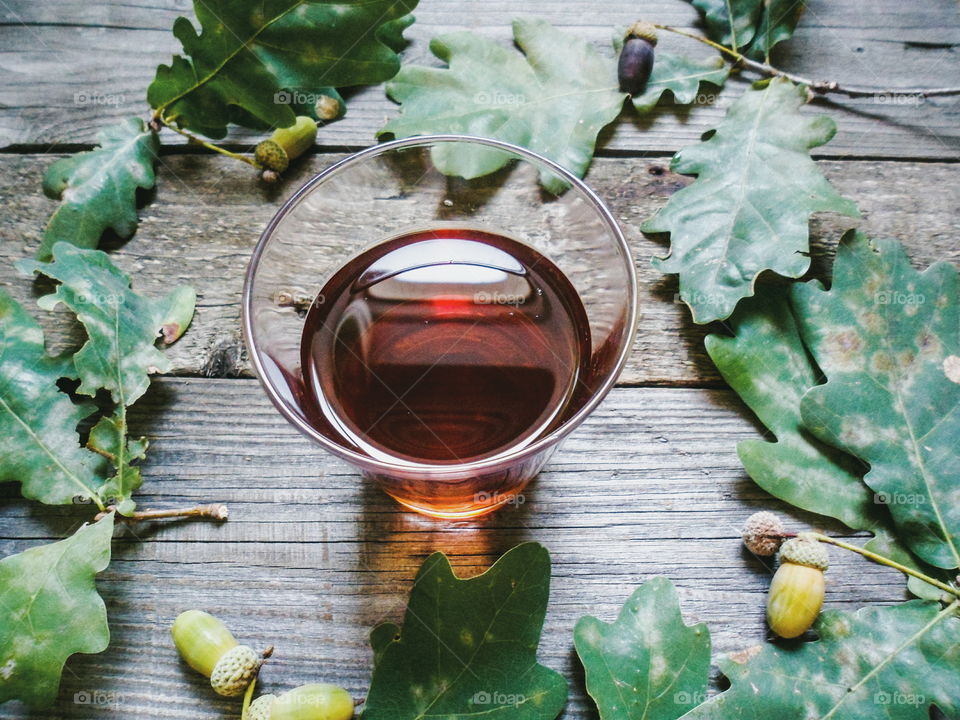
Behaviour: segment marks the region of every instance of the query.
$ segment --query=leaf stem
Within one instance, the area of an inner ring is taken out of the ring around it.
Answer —
[[[191,142],[208,149],[248,164],[257,169],[262,170],[262,166],[253,159],[248,156],[233,152],[215,144],[207,141],[195,135],[176,126],[169,118],[161,116],[155,116],[154,119],[157,123],[185,137]]]
[[[776,68],[769,64],[753,60],[735,50],[700,35],[667,25],[653,24],[656,28],[695,40],[711,47],[732,60],[732,65],[743,67],[762,75],[773,77],[780,77],[805,86],[813,93],[819,95],[838,94],[850,97],[929,97],[955,95],[960,94],[960,87],[920,88],[876,88],[841,85],[835,81],[816,81]]]
[[[942,582],[910,567],[866,549],[817,532],[812,532],[807,534],[821,542],[833,545],[859,554],[877,563],[886,565],[925,582],[955,597],[960,599],[960,589]]]
[[[202,518],[223,521],[228,520],[228,507],[222,503],[198,505],[188,508],[136,511],[128,516],[119,516],[129,522],[174,518]],[[112,506],[96,516],[97,521],[106,514],[116,509]]]

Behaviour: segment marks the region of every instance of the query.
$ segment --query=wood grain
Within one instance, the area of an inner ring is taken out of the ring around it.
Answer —
[[[177,374],[215,376],[248,375],[250,371],[239,335],[239,307],[243,273],[256,238],[286,196],[313,174],[341,156],[319,153],[298,164],[282,187],[263,187],[246,166],[225,158],[194,155],[163,156],[158,167],[158,187],[152,201],[141,210],[141,227],[129,243],[107,243],[117,264],[136,275],[136,288],[147,294],[163,294],[174,284],[188,283],[199,291],[199,310],[189,334],[169,351]],[[662,276],[650,266],[651,257],[666,254],[663,242],[642,236],[637,227],[690,179],[666,171],[667,159],[598,158],[586,180],[596,188],[618,218],[633,249],[641,286],[641,318],[634,352],[620,382],[627,384],[717,385],[720,380],[702,345],[705,331],[723,329],[716,325],[704,328],[691,323],[686,306],[675,302],[676,276]],[[960,204],[960,165],[949,163],[922,163],[863,161],[820,161],[824,171],[842,193],[859,203],[865,218],[859,224],[871,233],[896,237],[904,243],[918,267],[939,260],[960,262],[956,209]],[[0,283],[22,301],[32,304],[34,296],[47,290],[18,275],[12,262],[34,251],[53,203],[35,191],[48,157],[0,155],[0,198],[6,210],[6,220],[0,227]],[[828,275],[832,251],[842,231],[857,221],[824,215],[813,220],[814,275]],[[63,315],[42,315],[53,349],[75,346],[81,334]]]
[[[58,706],[34,718],[103,718],[104,707],[73,704],[76,692],[116,693],[121,717],[203,719],[236,715],[237,703],[220,699],[178,660],[167,635],[171,621],[182,609],[203,608],[222,616],[240,637],[258,647],[275,643],[278,652],[263,674],[264,691],[282,690],[318,678],[341,683],[358,697],[368,688],[371,661],[365,633],[380,620],[399,621],[418,564],[434,549],[447,552],[461,575],[475,575],[517,542],[536,539],[550,549],[554,562],[551,599],[540,651],[542,662],[561,671],[571,683],[571,700],[565,719],[594,717],[584,696],[581,670],[572,650],[572,627],[580,616],[590,613],[610,622],[634,587],[655,574],[667,575],[678,586],[687,622],[707,621],[717,653],[739,649],[764,640],[763,610],[770,569],[740,548],[738,524],[757,508],[785,509],[746,478],[734,451],[737,440],[758,436],[753,422],[730,391],[662,388],[617,388],[558,453],[519,504],[477,522],[436,521],[406,513],[341,462],[323,453],[281,420],[254,380],[160,379],[133,412],[134,432],[148,433],[152,441],[140,507],[180,506],[205,501],[224,501],[232,515],[225,525],[191,522],[142,525],[119,532],[113,561],[98,583],[108,605],[114,639],[104,655],[76,657],[68,663]],[[14,485],[3,485],[2,556],[67,534],[90,512],[85,508],[49,508],[19,499]],[[905,596],[899,574],[835,550],[828,578],[827,606],[852,610],[868,603],[897,602]],[[815,515],[786,513],[792,528],[821,525]],[[28,717],[13,706],[4,706],[4,718]],[[846,535],[843,528],[828,522],[824,529]]]
[[[146,114],[145,93],[158,65],[180,50],[169,28],[178,15],[193,16],[187,0],[141,0],[88,3],[77,0],[56,4],[11,0],[0,6],[0,43],[17,62],[0,75],[0,146],[48,147],[58,144],[90,144],[100,128],[124,116]],[[865,13],[858,4],[811,0],[794,38],[775,52],[776,64],[812,79],[879,87],[934,87],[954,84],[960,73],[960,10],[952,0],[911,3],[907,13],[901,0],[876,0]],[[820,103],[809,111],[827,111],[841,126],[836,139],[818,151],[823,157],[900,157],[942,159],[960,157],[960,105],[954,96],[921,103],[841,99],[836,104]],[[518,14],[545,17],[579,37],[588,38],[607,53],[613,28],[637,21],[638,7],[632,0],[610,0],[599,13],[588,4],[550,0],[529,0],[521,9],[506,0],[423,0],[416,12],[418,21],[407,33],[413,42],[404,54],[405,62],[439,64],[429,53],[428,41],[437,34],[467,28],[508,44],[510,20]],[[691,109],[664,106],[643,120],[629,115],[601,137],[601,151],[673,152],[716,125],[729,105],[748,85],[737,79],[719,98],[707,97]],[[369,145],[387,117],[398,112],[379,86],[351,92],[347,119],[324,128],[319,141],[327,147]],[[697,12],[683,0],[650,0],[641,8],[645,19],[691,29],[697,27]],[[664,35],[659,49],[705,58],[710,51],[693,41]],[[237,132],[229,142],[248,144],[252,135]],[[182,145],[183,139],[170,133],[165,142]]]
[[[2,718],[190,720],[238,717],[239,703],[219,698],[177,658],[169,639],[170,622],[184,608],[205,608],[223,617],[244,642],[278,648],[263,674],[263,691],[281,691],[307,681],[332,680],[363,696],[372,666],[365,633],[380,620],[399,621],[416,570],[430,551],[444,550],[462,575],[475,575],[517,542],[536,540],[550,548],[554,563],[551,600],[540,652],[542,662],[562,672],[572,685],[566,720],[595,718],[572,647],[573,623],[587,612],[609,622],[632,590],[651,575],[664,574],[678,585],[686,620],[708,622],[717,653],[740,649],[764,640],[763,608],[770,569],[741,549],[736,528],[755,508],[781,509],[794,529],[812,526],[847,536],[844,528],[774,502],[745,476],[734,449],[738,440],[757,436],[761,428],[720,380],[702,349],[703,332],[673,300],[677,281],[652,272],[650,258],[666,253],[664,243],[640,235],[638,225],[689,180],[666,171],[670,154],[715,126],[748,83],[734,78],[722,95],[687,108],[665,106],[641,120],[626,116],[600,137],[599,158],[588,177],[622,223],[634,252],[641,283],[643,313],[637,343],[619,387],[572,436],[519,503],[478,522],[440,522],[405,513],[347,466],[318,450],[281,420],[252,378],[239,338],[239,299],[244,268],[256,238],[285,196],[348,149],[367,145],[396,107],[377,86],[350,93],[348,117],[321,130],[321,152],[300,161],[280,187],[260,187],[247,168],[227,159],[196,154],[168,131],[156,191],[145,195],[140,230],[130,242],[106,241],[116,263],[134,274],[136,289],[159,296],[176,283],[190,283],[200,291],[198,315],[188,335],[169,351],[178,377],[160,378],[133,411],[134,430],[153,440],[140,507],[168,507],[223,500],[232,510],[227,524],[168,522],[119,530],[112,564],[98,581],[111,618],[112,642],[107,653],[70,659],[57,706],[34,714],[13,703],[0,707]],[[0,284],[29,305],[48,288],[16,275],[12,261],[32,254],[55,203],[39,194],[41,173],[60,150],[90,145],[99,129],[121,117],[146,114],[144,94],[157,66],[179,50],[169,28],[178,15],[192,16],[191,0],[66,0],[56,3],[7,0],[0,4],[0,149],[0,203]],[[860,205],[868,232],[900,238],[918,267],[943,259],[960,263],[957,213],[960,197],[960,101],[951,97],[915,104],[870,99],[813,104],[806,111],[832,114],[840,132],[818,155],[831,182]],[[891,87],[954,85],[960,73],[960,8],[953,0],[849,2],[810,1],[795,38],[775,51],[774,63],[812,78]],[[519,8],[506,0],[422,0],[404,62],[438,64],[426,46],[435,34],[467,28],[508,44],[509,22]],[[91,515],[87,507],[47,507],[23,500],[14,484],[0,485],[0,557],[64,537]],[[835,550],[828,578],[827,606],[848,609],[905,598],[900,575]],[[612,28],[638,19],[634,0],[591,3],[569,0],[528,0],[521,13],[543,17],[607,49]],[[824,215],[813,220],[814,276],[826,277],[836,239],[850,221]],[[685,0],[648,0],[641,9],[646,19],[693,29],[697,14]],[[53,350],[75,347],[83,336],[64,313],[41,314]],[[665,35],[659,49],[706,57],[704,47]],[[253,136],[238,131],[227,141],[247,149]]]

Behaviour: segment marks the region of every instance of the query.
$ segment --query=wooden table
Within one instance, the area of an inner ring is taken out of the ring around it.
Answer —
[[[273,409],[251,374],[238,332],[241,275],[259,232],[289,191],[347,151],[366,146],[394,107],[377,87],[351,94],[348,117],[321,130],[318,152],[298,164],[279,188],[259,186],[246,166],[185,147],[172,135],[158,166],[158,181],[134,239],[108,248],[142,292],[159,294],[176,282],[189,282],[200,292],[194,327],[170,352],[175,368],[133,409],[135,429],[152,438],[140,507],[226,501],[232,517],[225,525],[191,522],[145,525],[119,532],[112,563],[98,583],[108,607],[113,637],[108,652],[69,661],[57,706],[37,718],[219,718],[237,715],[238,704],[218,698],[178,660],[169,640],[170,621],[184,608],[204,608],[218,615],[253,645],[275,644],[278,651],[261,676],[265,689],[281,690],[322,677],[364,696],[372,667],[366,632],[380,620],[400,620],[414,573],[427,553],[442,549],[464,575],[476,574],[516,543],[535,539],[550,548],[554,563],[552,592],[540,658],[571,681],[567,718],[594,717],[571,641],[575,620],[587,612],[609,621],[634,587],[655,574],[667,575],[677,584],[687,620],[708,622],[717,652],[739,649],[764,639],[763,610],[770,569],[740,549],[738,526],[755,508],[785,509],[752,484],[736,458],[735,443],[764,431],[721,380],[702,350],[703,328],[692,325],[686,308],[673,302],[677,279],[659,276],[649,264],[665,247],[640,235],[638,225],[688,180],[664,171],[673,152],[716,124],[747,83],[732,79],[720,99],[688,109],[664,107],[644,121],[625,119],[604,136],[588,180],[610,204],[633,245],[642,288],[643,315],[635,350],[619,385],[530,487],[523,504],[472,522],[440,522],[406,513],[347,467],[301,438]],[[4,72],[0,74],[0,190],[3,206],[0,282],[30,306],[37,292],[11,268],[14,259],[33,253],[53,204],[39,193],[41,172],[61,153],[90,146],[98,129],[121,116],[145,114],[143,95],[156,67],[178,49],[169,28],[177,14],[191,14],[188,0],[5,1],[0,4]],[[953,96],[916,105],[844,99],[807,108],[832,115],[841,128],[833,142],[817,150],[822,168],[841,192],[859,202],[867,231],[901,238],[919,267],[941,258],[959,262],[957,210],[960,200],[960,103]],[[778,64],[810,77],[884,86],[954,85],[960,74],[960,11],[953,0],[855,2],[812,0],[794,39],[776,55]],[[504,0],[422,0],[406,60],[431,62],[426,42],[437,33],[465,26],[506,41],[516,4]],[[22,500],[13,484],[2,491],[0,554],[5,555],[68,535],[88,514],[72,507],[46,507]],[[904,599],[904,584],[898,574],[834,552],[826,603],[846,609]],[[636,19],[633,0],[528,0],[522,8],[604,45],[613,27]],[[683,0],[650,0],[643,5],[649,20],[694,27],[696,12]],[[845,219],[815,218],[816,274],[823,276]],[[78,330],[61,313],[44,319],[54,349],[77,343]],[[73,703],[80,691],[116,692],[116,708]],[[790,511],[790,522],[847,534],[837,523]],[[21,707],[0,706],[2,718],[28,717]],[[230,141],[247,150],[249,136],[237,133]],[[678,50],[682,43],[665,37],[662,46]]]

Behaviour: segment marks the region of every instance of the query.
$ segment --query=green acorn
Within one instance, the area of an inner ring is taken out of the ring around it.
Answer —
[[[826,548],[814,538],[802,533],[797,537],[786,541],[780,549],[780,565],[775,574],[769,590],[767,612],[768,626],[778,635],[785,638],[796,638],[810,628],[819,614],[825,595],[824,571],[828,568],[829,561]]]
[[[307,684],[282,694],[275,699],[270,708],[269,720],[348,720],[353,716],[354,708],[353,700],[344,689],[332,684]]]
[[[273,704],[277,697],[272,694],[267,694],[259,697],[250,704],[246,716],[248,720],[270,720],[271,716],[271,709]]]
[[[221,621],[206,612],[190,610],[179,615],[173,625],[171,631],[176,648],[188,665],[210,679],[212,688],[220,695],[229,696],[242,695],[260,667],[260,657],[252,648],[238,643],[232,634]]]
[[[317,132],[317,125],[315,120],[307,116],[297,116],[294,124],[289,127],[276,129],[268,139],[260,142],[256,147],[254,153],[256,162],[267,170],[279,173],[287,169],[290,161],[301,155],[315,143]]]

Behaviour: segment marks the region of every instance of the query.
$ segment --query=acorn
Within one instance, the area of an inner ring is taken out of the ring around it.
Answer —
[[[250,704],[246,716],[247,720],[270,720],[272,706],[277,697],[272,694],[266,694],[259,697]]]
[[[796,638],[810,628],[818,616],[824,600],[825,588],[824,572],[828,567],[829,562],[826,548],[812,536],[802,533],[796,537],[785,541],[780,551],[780,565],[774,576],[768,595],[767,622],[772,631],[783,638]]]
[[[267,140],[262,141],[256,146],[254,154],[256,162],[264,168],[279,173],[287,169],[290,161],[301,155],[315,143],[317,132],[317,124],[315,120],[307,116],[297,116],[294,124],[285,128],[277,128]]]
[[[336,119],[340,116],[342,109],[340,101],[333,97],[325,94],[320,94],[317,99],[314,105],[314,111],[319,119],[323,121],[328,121]]]
[[[656,28],[652,23],[640,21],[635,23],[628,28],[620,54],[618,64],[618,78],[621,91],[634,95],[640,95],[645,89],[653,67],[657,40]]]
[[[345,689],[331,684],[307,684],[284,693],[274,699],[269,708],[269,720],[349,720],[354,714],[354,702]]]
[[[241,696],[256,674],[261,664],[259,655],[249,646],[239,645],[233,635],[220,620],[203,611],[189,610],[178,616],[173,625],[171,631],[176,648],[188,665],[210,679],[211,685],[218,694],[225,696]]]
[[[783,543],[785,529],[779,517],[772,512],[760,511],[750,516],[745,522],[742,529],[742,537],[744,545],[754,554],[760,556],[773,556]]]

